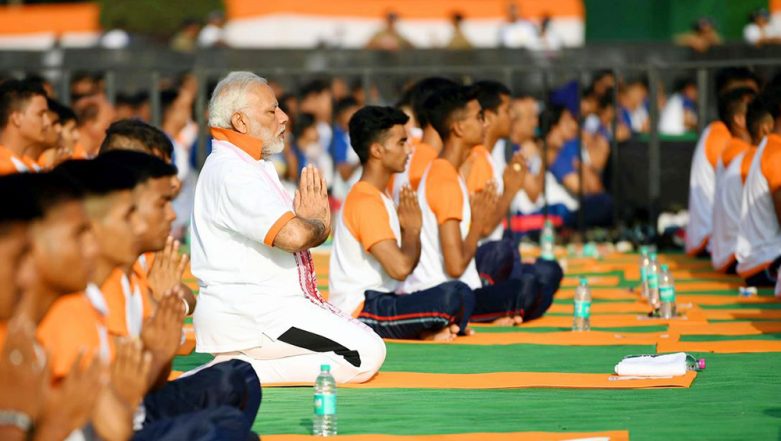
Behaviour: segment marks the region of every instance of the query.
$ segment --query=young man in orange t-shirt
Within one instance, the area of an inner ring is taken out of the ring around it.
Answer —
[[[33,357],[36,362],[30,368],[41,368],[40,354],[44,351],[37,350],[32,328],[47,314],[53,302],[59,302],[67,292],[85,289],[97,248],[85,214],[80,192],[68,178],[56,173],[33,174],[16,175],[17,182],[14,191],[32,201],[41,208],[42,216],[29,222],[28,236],[30,240],[27,256],[23,257],[17,272],[20,278],[19,287],[22,291],[12,322],[9,343],[17,351],[15,364],[27,367]],[[35,439],[64,439],[84,426],[89,419],[93,429],[102,439],[114,439],[129,435],[132,431],[131,414],[126,411],[126,406],[140,400],[141,392],[132,378],[140,371],[128,370],[123,345],[122,366],[114,365],[108,370],[104,359],[89,351],[84,357],[92,359],[87,369],[81,368],[82,354],[75,356],[70,374],[61,379],[51,391],[43,395],[45,401],[28,410],[30,419],[36,422]],[[27,383],[29,389],[27,397],[34,400],[40,388],[47,389],[46,384],[31,385]],[[75,314],[67,325],[68,328],[80,328],[83,324]],[[20,341],[18,332],[21,325],[31,331]],[[48,384],[50,372],[48,368],[41,379]],[[111,373],[112,388],[108,387],[106,375]],[[3,285],[14,285],[14,280],[4,280]],[[12,439],[6,434],[3,430],[2,439]],[[3,381],[11,380],[3,374]]]
[[[444,143],[442,153],[429,166],[418,189],[418,197],[423,215],[421,259],[414,271],[400,287],[403,292],[413,292],[423,290],[447,281],[460,280],[468,285],[474,292],[476,300],[472,321],[487,321],[510,324],[520,324],[523,320],[539,316],[538,308],[541,302],[537,297],[537,281],[533,278],[511,279],[494,283],[481,281],[474,261],[478,242],[490,219],[497,198],[495,184],[491,183],[482,191],[470,196],[467,191],[465,181],[458,175],[458,170],[473,148],[483,142],[484,126],[482,110],[473,90],[463,87],[453,87],[436,92],[427,100],[431,125],[436,129]]]
[[[379,335],[386,338],[452,340],[460,332],[465,333],[474,303],[473,292],[464,282],[450,281],[416,292],[401,292],[398,285],[411,274],[419,262],[421,247],[420,232],[422,220],[416,194],[407,186],[401,190],[398,208],[384,192],[391,175],[402,172],[411,152],[404,126],[408,118],[402,111],[393,108],[368,106],[358,111],[350,121],[350,137],[353,147],[363,166],[362,177],[351,189],[335,222],[334,244],[329,281],[330,291],[329,301],[373,329]]]
[[[509,137],[510,127],[510,90],[501,83],[493,81],[481,81],[474,84],[474,88],[483,113],[486,127],[483,143],[473,148],[469,156],[460,169],[461,174],[465,179],[468,192],[471,196],[484,188],[491,182],[499,189],[501,194],[496,205],[492,209],[491,217],[481,235],[482,239],[475,255],[476,267],[483,280],[497,283],[512,278],[534,280],[538,288],[538,303],[534,314],[528,314],[526,320],[541,316],[549,307],[563,277],[563,271],[555,260],[538,259],[535,264],[523,264],[514,240],[505,236],[505,229],[502,223],[507,216],[512,202],[518,192],[522,190],[526,182],[526,162],[520,152],[515,153],[510,162],[500,171],[494,162],[490,151],[498,140]]]
[[[151,354],[151,367],[145,381],[147,393],[141,405],[136,410],[135,417],[140,423],[133,439],[188,439],[206,426],[228,438],[245,437],[250,432],[251,420],[244,412],[244,400],[247,393],[244,379],[237,375],[224,374],[220,369],[206,369],[201,373],[170,383],[164,382],[170,369],[170,362],[180,342],[184,307],[175,293],[170,293],[157,303],[155,310],[137,331],[144,348]],[[133,191],[137,185],[138,176],[133,170],[102,157],[94,160],[65,162],[55,170],[66,174],[83,186],[88,194],[86,206],[99,251],[92,280],[94,284],[84,293],[91,299],[96,298],[92,323],[101,322],[104,327],[105,338],[111,343],[132,335],[129,324],[135,317],[128,317],[125,303],[144,303],[144,296],[149,296],[142,289],[122,290],[121,279],[115,279],[118,267],[130,268],[137,258],[137,238],[147,230],[145,219],[139,215]],[[62,359],[72,359],[77,348],[91,343],[76,334],[76,330],[66,324],[72,319],[72,309],[68,302],[59,302],[49,314],[40,333],[47,348],[53,355],[53,365],[68,367]],[[90,322],[90,317],[85,314],[79,321]],[[165,166],[161,160],[148,156],[159,164]],[[120,280],[118,288],[115,284],[115,280]]]
[[[412,143],[412,153],[404,171],[393,176],[389,183],[389,189],[392,199],[398,203],[400,191],[404,186],[409,185],[413,191],[416,191],[425,171],[433,160],[437,158],[442,148],[442,141],[436,131],[429,122],[426,101],[431,95],[442,89],[456,86],[456,82],[440,77],[432,77],[421,80],[414,85],[405,98],[407,100],[421,132],[421,139]]]
[[[0,174],[6,174],[22,172],[33,172],[41,170],[35,159],[29,156],[31,152],[39,152],[46,143],[46,135],[52,126],[48,113],[46,94],[40,85],[30,82],[15,80],[8,80],[0,85]]]

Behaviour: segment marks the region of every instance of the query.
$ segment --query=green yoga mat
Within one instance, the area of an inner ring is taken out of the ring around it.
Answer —
[[[688,439],[719,440],[778,439],[781,434],[781,380],[781,353],[705,354],[707,369],[700,374],[690,389],[617,390],[530,389],[504,390],[339,389],[338,412],[340,433],[433,434],[480,432],[629,430],[631,440]],[[587,346],[575,347],[543,345],[476,346],[458,345],[387,344],[387,356],[382,372],[479,373],[515,371],[544,372],[609,372],[624,355],[656,352],[654,346]],[[306,434],[311,430],[312,388],[268,388],[263,391],[263,401],[253,429],[261,434]],[[175,359],[174,370],[186,371],[211,360],[211,355],[193,354]],[[559,332],[563,328],[482,327],[479,332]],[[740,339],[744,336],[704,336],[682,336],[682,341],[711,341]],[[607,329],[618,332],[658,332],[667,330],[666,326]],[[781,305],[741,305],[736,304],[702,309],[777,308]],[[622,272],[600,273],[600,275],[619,275],[621,288],[636,284],[624,278]],[[749,339],[778,340],[781,334],[745,336]],[[733,290],[706,293],[737,297]],[[556,300],[556,303],[568,304],[573,300]],[[772,291],[762,290],[760,294],[767,295]],[[686,283],[697,279],[677,281]]]

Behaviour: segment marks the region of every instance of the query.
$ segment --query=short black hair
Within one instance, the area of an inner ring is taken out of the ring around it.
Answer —
[[[598,110],[604,110],[613,107],[614,103],[614,96],[615,92],[614,88],[608,88],[603,95],[598,98],[597,105]]]
[[[344,112],[351,108],[356,107],[359,105],[356,99],[352,97],[348,96],[337,101],[335,105],[333,114],[338,117],[340,115]]]
[[[165,115],[165,114],[172,106],[178,97],[180,92],[176,89],[165,89],[160,92],[160,101],[161,115]]]
[[[766,103],[769,111],[774,120],[781,118],[781,86],[777,87],[769,87],[763,92],[762,97]]]
[[[397,125],[403,125],[408,122],[409,117],[401,111],[392,107],[366,106],[357,111],[350,120],[349,127],[350,141],[353,149],[356,153],[360,160],[361,164],[365,164],[368,159],[370,146],[375,142],[381,142],[384,138],[388,130]]]
[[[62,163],[53,170],[56,172],[61,173],[76,182],[83,190],[85,194],[93,196],[104,196],[114,192],[128,190],[132,190],[137,184],[136,177],[129,168],[118,164],[98,158],[91,160],[69,160]]]
[[[739,113],[744,113],[746,110],[746,99],[752,100],[756,95],[753,89],[747,88],[739,88],[727,92],[719,96],[718,101],[718,111],[719,119],[730,128],[732,127],[732,118]]]
[[[565,106],[549,103],[543,112],[540,119],[543,136],[547,135],[561,120],[565,113],[569,112],[569,109]]]
[[[451,80],[440,77],[430,77],[422,80],[415,84],[410,91],[409,97],[413,113],[420,128],[424,128],[430,124],[427,108],[425,104],[427,99],[433,94],[442,89],[457,86],[458,84]]]
[[[151,154],[127,150],[111,150],[100,154],[98,159],[117,166],[128,168],[133,173],[136,184],[144,183],[148,180],[177,175],[177,168],[171,165]]]
[[[771,111],[772,103],[764,96],[758,96],[749,104],[746,113],[746,126],[753,140],[758,137],[759,127],[763,119],[768,118],[774,119]]]
[[[727,91],[729,84],[735,81],[752,81],[757,85],[758,89],[762,85],[759,78],[751,69],[744,67],[729,67],[721,69],[716,73],[715,78],[716,93],[721,94]]]
[[[315,94],[319,94],[326,91],[330,91],[330,82],[323,79],[316,79],[307,83],[300,88],[299,95],[301,99],[303,99],[311,95]]]
[[[299,113],[293,122],[292,133],[294,138],[297,140],[308,128],[316,126],[316,120],[313,114],[309,113]]]
[[[58,101],[51,98],[47,98],[47,104],[50,111],[54,112],[58,116],[60,124],[63,124],[69,121],[74,121],[78,124],[78,121],[75,113],[70,107],[66,106]]]
[[[685,77],[680,77],[675,80],[673,84],[673,92],[680,92],[688,87],[692,86],[697,87],[697,83],[695,79],[689,77],[683,76]]]
[[[450,127],[453,121],[453,116],[458,112],[464,110],[469,102],[476,99],[476,90],[468,86],[454,86],[447,88],[441,89],[432,94],[425,102],[427,110],[430,125],[437,131],[443,142],[450,136]]]
[[[476,91],[476,95],[482,109],[491,111],[495,113],[501,104],[501,98],[503,95],[509,98],[512,94],[510,89],[499,81],[485,80],[474,83],[472,87],[474,87]]]
[[[173,144],[167,135],[159,129],[142,121],[135,119],[124,119],[112,123],[106,131],[106,135],[100,147],[101,154],[110,150],[127,150],[127,146],[122,144],[122,138],[130,139],[136,141],[141,144],[146,148],[148,153],[160,152],[165,158],[172,158],[173,152]]]
[[[25,174],[34,201],[40,209],[43,214],[63,203],[82,200],[85,194],[84,189],[76,180],[59,170],[56,169],[49,172]]]
[[[13,174],[4,176],[0,176],[0,202],[3,206],[3,210],[0,210],[0,225],[15,222],[28,222],[33,220],[42,216],[42,209],[38,204],[32,190],[30,178],[33,174],[25,173]]]
[[[5,127],[9,124],[10,115],[14,112],[19,110],[28,103],[31,98],[38,96],[47,97],[46,93],[42,86],[38,83],[30,81],[10,79],[0,84],[0,129]]]

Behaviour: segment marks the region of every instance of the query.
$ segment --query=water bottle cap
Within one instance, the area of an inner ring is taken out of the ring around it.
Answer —
[[[330,372],[330,365],[328,364],[323,364],[320,366],[321,372]]]
[[[641,246],[640,251],[641,255],[647,255],[649,251],[648,246]]]
[[[669,271],[669,265],[665,264],[662,264],[661,266],[661,270],[665,272]]]
[[[706,367],[706,362],[704,358],[702,358],[697,360],[697,364],[700,370],[704,370]]]
[[[650,255],[649,254],[651,260],[656,260],[657,258],[657,253],[655,252],[651,252]]]
[[[588,286],[588,281],[586,277],[580,277],[579,281],[579,285],[582,286]]]

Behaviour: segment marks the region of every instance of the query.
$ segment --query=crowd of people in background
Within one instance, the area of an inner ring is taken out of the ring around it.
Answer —
[[[496,41],[499,48],[521,48],[533,51],[558,51],[565,46],[564,39],[557,31],[550,16],[543,16],[535,19],[525,18],[517,3],[510,2],[507,7],[505,22],[500,26]],[[226,34],[227,18],[222,11],[214,11],[202,20],[191,18],[184,20],[169,41],[169,47],[177,52],[191,53],[201,49],[230,47]],[[751,12],[742,33],[744,42],[755,47],[781,44],[781,26],[767,9],[761,8]],[[415,46],[399,27],[399,22],[404,18],[392,10],[384,16],[378,30],[370,36],[365,45],[367,49],[390,51],[413,49]],[[675,37],[676,44],[688,47],[697,52],[707,52],[710,48],[723,45],[724,41],[714,20],[709,17],[701,17],[692,24],[690,30]],[[433,41],[431,46],[454,50],[466,50],[475,47],[463,29],[470,18],[457,10],[450,13],[451,36],[443,41]],[[98,42],[99,46],[106,49],[123,49],[133,45],[134,37],[121,24],[105,31]]]
[[[516,233],[540,230],[544,212],[553,213],[559,223],[575,226],[581,195],[586,209],[585,226],[608,227],[612,221],[612,202],[606,191],[606,171],[614,145],[650,132],[650,98],[648,81],[642,77],[616,78],[611,71],[598,71],[585,86],[572,81],[555,88],[548,97],[509,91],[508,112],[504,115],[506,125],[487,149],[499,175],[514,152],[522,152],[534,178],[513,200],[510,206]],[[360,175],[361,164],[350,144],[348,122],[355,112],[369,103],[393,104],[410,116],[408,126],[413,140],[425,139],[419,116],[421,103],[415,103],[416,89],[426,82],[409,80],[403,83],[395,96],[382,96],[375,85],[366,86],[360,79],[319,77],[291,88],[280,82],[269,82],[282,108],[291,119],[284,149],[271,158],[285,187],[292,193],[303,169],[309,165],[316,166],[326,180],[333,208],[338,208]],[[28,78],[47,90],[48,111],[52,125],[49,145],[26,154],[42,166],[50,167],[69,157],[89,158],[96,155],[106,130],[113,121],[130,119],[152,123],[151,97],[147,91],[117,93],[112,100],[106,94],[106,83],[100,75],[78,72],[71,76],[69,107],[56,100],[54,87],[42,77],[33,75]],[[173,204],[178,217],[174,223],[174,238],[184,239],[190,215],[199,166],[210,151],[211,137],[198,126],[195,105],[198,92],[198,80],[190,73],[162,80],[158,98],[160,126],[173,145],[172,159],[183,187]],[[659,130],[662,134],[677,135],[696,132],[699,117],[697,83],[684,77],[676,81],[671,94],[666,96],[660,83],[656,100],[660,111]]]

